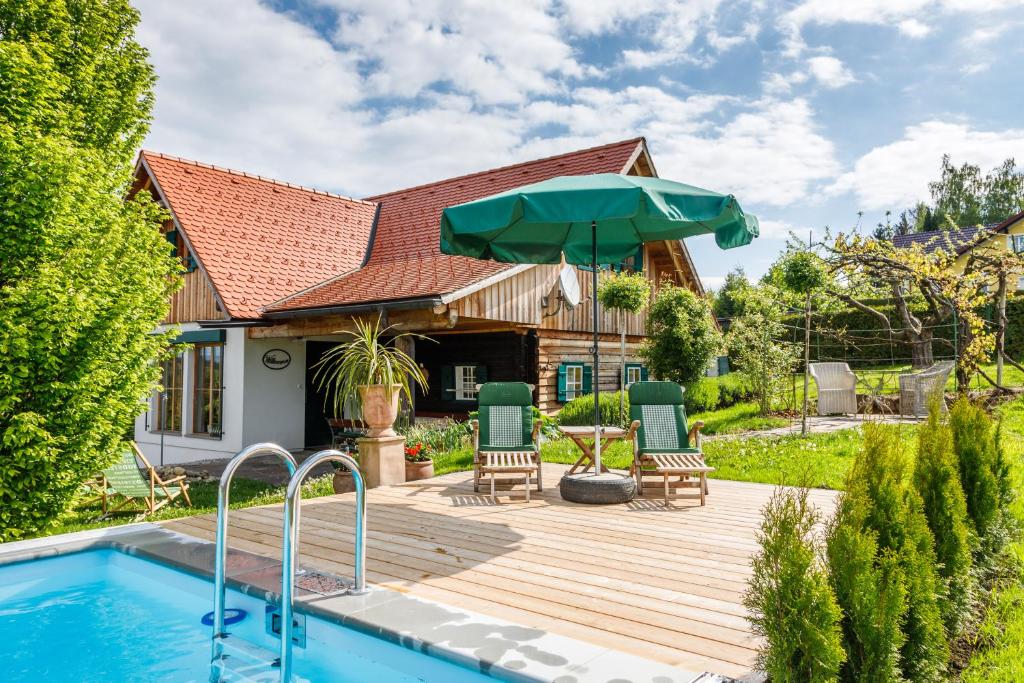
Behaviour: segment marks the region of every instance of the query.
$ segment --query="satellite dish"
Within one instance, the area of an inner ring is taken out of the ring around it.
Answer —
[[[581,299],[581,293],[580,284],[576,274],[576,270],[573,266],[566,265],[561,270],[559,274],[559,287],[562,299],[569,308],[574,307],[580,303]]]

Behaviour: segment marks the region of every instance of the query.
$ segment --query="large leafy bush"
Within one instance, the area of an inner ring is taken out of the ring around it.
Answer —
[[[748,378],[762,414],[769,413],[775,403],[782,395],[799,359],[799,347],[795,344],[785,341],[786,330],[782,322],[782,311],[770,293],[761,289],[749,288],[744,295],[743,313],[732,321],[727,339],[728,350],[737,367]]]
[[[663,282],[648,314],[647,327],[647,338],[639,351],[653,376],[688,386],[703,377],[712,358],[716,356],[722,345],[721,336],[715,323],[707,300],[686,289]]]
[[[164,317],[178,268],[158,230],[163,214],[147,196],[124,202],[130,186],[133,154],[146,133],[152,104],[153,72],[133,34],[139,14],[124,0],[24,0],[0,3],[0,359],[0,541],[37,533],[65,508],[88,476],[111,463],[142,404],[141,400],[159,379],[155,360],[166,346],[167,337],[151,334]]]

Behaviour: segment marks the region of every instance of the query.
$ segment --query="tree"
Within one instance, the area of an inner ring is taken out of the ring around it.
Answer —
[[[812,295],[826,284],[825,266],[816,254],[806,250],[800,250],[786,255],[782,264],[783,282],[786,289],[804,298],[805,314],[805,327],[803,360],[804,366],[802,420],[801,433],[806,435],[809,395],[809,378],[810,340],[812,305]]]
[[[598,288],[598,298],[603,307],[609,310],[619,311],[620,317],[620,369],[621,389],[619,393],[620,405],[620,421],[625,421],[625,390],[627,382],[626,369],[626,314],[637,314],[647,306],[651,295],[650,282],[644,274],[639,272],[631,273],[610,274],[602,280]]]
[[[782,311],[770,285],[763,284],[756,288],[750,288],[743,297],[742,314],[734,320],[727,336],[727,346],[738,370],[742,371],[750,380],[753,394],[757,401],[762,415],[770,412],[777,397],[781,395],[789,378],[797,365],[799,354],[798,345],[785,341],[786,329],[782,322]]]
[[[168,336],[151,334],[166,315],[169,296],[179,284],[179,269],[158,229],[164,214],[147,195],[125,202],[130,186],[133,155],[148,129],[154,74],[133,34],[139,17],[127,0],[19,0],[0,4],[0,308],[0,462],[0,541],[37,533],[68,505],[86,478],[114,461],[143,399],[160,377],[155,361],[166,349]]]
[[[913,484],[921,496],[923,511],[935,542],[935,551],[939,564],[939,574],[944,583],[943,599],[939,602],[948,634],[952,639],[958,635],[968,615],[974,591],[972,569],[970,524],[950,427],[941,420],[937,401],[932,403],[927,422],[920,427],[918,435],[918,451],[914,466]]]
[[[879,549],[878,533],[867,526],[869,500],[856,492],[841,495],[836,513],[826,531],[826,555],[829,563],[831,584],[842,613],[843,646],[847,656],[839,677],[842,682],[869,681],[895,681],[900,679],[900,651],[906,639],[901,629],[908,608],[906,580],[899,557],[894,551]]]
[[[714,295],[713,308],[716,318],[723,320],[723,326],[727,329],[727,322],[739,313],[739,300],[743,292],[751,286],[742,266],[738,266],[727,274],[722,286]]]
[[[891,340],[905,340],[911,347],[912,364],[916,368],[927,368],[935,362],[932,345],[937,327],[944,324],[958,326],[957,373],[962,387],[992,352],[995,336],[986,330],[979,309],[985,298],[981,285],[989,277],[988,273],[978,270],[962,273],[955,267],[956,255],[954,250],[939,249],[927,252],[919,245],[898,249],[888,241],[839,234],[833,243],[826,246],[830,268],[837,277],[829,291],[834,297],[874,317]],[[893,303],[897,325],[874,302],[881,297],[888,297]]]
[[[999,222],[1024,209],[1024,173],[1017,171],[1014,158],[1007,158],[1002,164],[983,176],[979,166],[966,163],[958,167],[952,163],[951,158],[947,153],[942,159],[940,180],[930,183],[929,188],[936,213],[945,216],[954,227]]]
[[[710,307],[706,299],[699,297],[689,290],[666,282],[661,284],[649,312],[646,329],[647,337],[640,350],[640,354],[656,377],[686,385],[692,384],[704,376],[712,358],[716,356],[722,345],[721,335],[712,316]]]
[[[880,553],[890,553],[899,559],[901,570],[906,582],[907,608],[901,628],[905,639],[900,648],[900,664],[903,676],[910,681],[928,682],[942,679],[948,658],[948,645],[940,608],[943,585],[937,573],[934,543],[918,492],[908,486],[908,464],[898,430],[889,426],[868,423],[864,428],[864,445],[851,468],[847,483],[847,494],[864,502],[863,530],[871,532],[877,540]]]
[[[828,573],[818,560],[819,550],[814,540],[814,529],[818,521],[818,513],[808,500],[808,490],[779,488],[763,511],[763,520],[758,536],[760,551],[753,559],[749,590],[744,599],[755,632],[765,639],[759,655],[759,664],[774,683],[812,683],[834,681],[844,658],[840,627],[841,612],[829,584]]]

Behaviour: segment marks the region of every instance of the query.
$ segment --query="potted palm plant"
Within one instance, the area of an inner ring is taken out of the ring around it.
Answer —
[[[335,414],[342,414],[346,401],[354,397],[361,421],[368,427],[368,437],[395,436],[393,426],[398,414],[400,397],[404,395],[411,404],[413,384],[427,390],[426,376],[413,358],[399,348],[395,342],[407,337],[427,338],[421,335],[410,333],[392,333],[393,326],[382,327],[380,317],[369,322],[354,318],[355,330],[341,332],[350,338],[348,342],[332,348],[317,364],[317,377],[321,388],[328,388],[328,396],[332,397]]]

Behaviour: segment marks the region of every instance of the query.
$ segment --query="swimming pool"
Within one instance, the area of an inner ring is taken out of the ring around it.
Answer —
[[[178,570],[112,549],[98,549],[0,566],[0,663],[4,682],[40,681],[88,683],[209,680],[210,627],[201,624],[202,616],[211,609],[212,583]],[[306,616],[306,647],[294,649],[295,680],[317,682],[469,683],[494,680],[484,674],[313,616]],[[264,600],[229,589],[227,607],[244,609],[249,615],[229,628],[233,634],[273,651],[278,647],[276,638],[265,631]],[[251,680],[277,680],[276,675]]]

